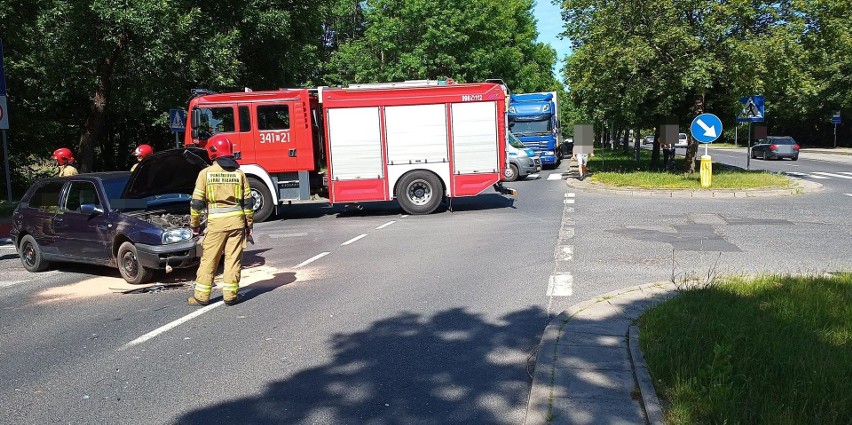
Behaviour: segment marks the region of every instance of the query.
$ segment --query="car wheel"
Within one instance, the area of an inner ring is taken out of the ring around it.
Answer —
[[[752,150],[751,154],[751,158],[753,159],[757,159],[757,154],[756,150]]]
[[[437,176],[430,172],[422,171],[412,171],[401,178],[398,184],[396,194],[398,201],[403,210],[412,215],[417,215],[428,214],[434,211],[439,205],[443,197],[443,191],[441,183]]]
[[[793,161],[797,161],[798,159],[798,155],[794,156],[790,159]]]
[[[24,268],[30,272],[40,272],[46,270],[49,266],[49,262],[43,259],[41,248],[36,241],[31,235],[25,235],[21,240],[19,247],[21,261]]]
[[[153,271],[144,267],[139,263],[137,250],[133,244],[129,241],[121,244],[117,254],[116,261],[121,275],[128,283],[135,284],[142,284],[150,281],[153,276]]]
[[[510,164],[504,171],[503,181],[512,182],[518,179],[519,173],[519,168],[514,164]]]
[[[250,177],[248,179],[251,190],[251,195],[254,199],[254,211],[253,218],[254,222],[262,222],[269,218],[273,214],[274,207],[272,198],[268,188],[262,181],[256,178]]]

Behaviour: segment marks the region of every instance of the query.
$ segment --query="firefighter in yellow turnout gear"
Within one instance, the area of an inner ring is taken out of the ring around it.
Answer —
[[[202,255],[195,282],[194,295],[188,298],[188,303],[192,305],[205,305],[209,303],[216,268],[223,253],[225,257],[222,294],[224,302],[230,306],[239,302],[238,293],[241,271],[242,254],[251,231],[253,222],[253,201],[247,179],[234,158],[233,145],[226,139],[208,142],[207,148],[210,157],[215,163],[200,172],[196,182],[190,206],[191,224],[194,233],[198,234],[203,212],[207,211],[207,230],[202,246]]]

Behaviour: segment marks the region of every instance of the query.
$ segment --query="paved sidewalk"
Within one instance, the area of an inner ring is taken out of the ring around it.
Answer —
[[[538,350],[532,387],[525,420],[526,425],[549,424],[662,424],[663,416],[648,370],[638,346],[638,330],[632,324],[646,309],[676,294],[676,286],[670,283],[654,283],[614,291],[573,306],[552,320],[545,330]]]

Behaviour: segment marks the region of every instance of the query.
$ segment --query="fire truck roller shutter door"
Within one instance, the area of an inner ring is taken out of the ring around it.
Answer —
[[[445,191],[438,176],[430,171],[422,170],[414,170],[403,175],[397,183],[396,194],[399,204],[403,210],[412,215],[420,215],[429,214],[436,210],[443,199],[443,195]]]

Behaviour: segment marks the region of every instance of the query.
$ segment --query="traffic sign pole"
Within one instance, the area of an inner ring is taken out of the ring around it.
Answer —
[[[834,127],[834,149],[838,148],[837,147],[837,125],[835,122]]]
[[[6,177],[7,199],[10,202],[12,202],[12,192],[10,174],[11,176],[11,171],[9,167],[8,155],[7,130],[0,130],[2,133],[3,148],[4,164],[6,172],[5,179]]]
[[[747,153],[747,170],[750,170],[751,147],[751,122],[749,122],[748,126]]]

